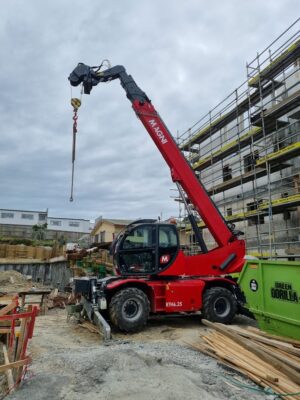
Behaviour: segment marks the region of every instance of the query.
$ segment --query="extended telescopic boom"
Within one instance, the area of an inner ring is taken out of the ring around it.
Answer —
[[[69,80],[72,86],[77,86],[83,82],[84,93],[90,94],[92,87],[97,85],[101,82],[105,82],[119,78],[121,84],[125,91],[128,99],[131,101],[133,109],[145,127],[170,168],[173,181],[181,186],[203,220],[209,230],[220,247],[226,246],[230,242],[237,240],[237,233],[230,229],[226,222],[185,158],[179,149],[171,134],[164,123],[147,96],[137,85],[131,76],[127,74],[124,66],[116,66],[100,72],[98,67],[90,67],[82,63],[80,63],[69,76]],[[207,249],[202,240],[202,248]],[[201,246],[202,237],[198,238]]]

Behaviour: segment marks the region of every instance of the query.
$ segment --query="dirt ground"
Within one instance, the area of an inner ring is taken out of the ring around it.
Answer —
[[[50,288],[38,283],[34,283],[29,279],[25,276],[18,272],[13,270],[9,270],[7,271],[0,271],[0,293],[9,294],[15,294],[18,292],[31,290],[33,288],[44,289],[48,289]]]
[[[92,400],[150,400],[154,399],[165,400],[205,400],[222,399],[245,400],[273,399],[273,396],[237,386],[232,377],[253,388],[257,387],[232,371],[219,366],[216,361],[190,348],[185,342],[196,342],[200,331],[208,329],[201,325],[199,316],[166,319],[160,318],[151,320],[143,332],[132,335],[126,335],[114,332],[112,341],[106,345],[98,334],[92,333],[72,322],[67,322],[65,310],[52,310],[48,315],[38,317],[34,335],[30,348],[33,361],[26,379],[18,391],[8,396],[8,400]],[[238,319],[238,324],[245,324],[248,320]]]

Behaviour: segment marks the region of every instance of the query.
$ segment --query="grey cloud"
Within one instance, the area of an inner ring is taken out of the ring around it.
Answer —
[[[1,6],[2,22],[0,29],[1,46],[0,105],[0,178],[1,208],[50,209],[51,215],[93,218],[101,215],[118,218],[155,217],[162,212],[165,217],[177,214],[177,205],[170,197],[173,186],[168,168],[135,115],[118,82],[113,82],[94,88],[90,96],[85,96],[79,113],[75,185],[75,202],[68,203],[71,171],[72,114],[67,76],[79,61],[95,65],[105,58],[110,58],[113,64],[123,64],[150,97],[174,136],[190,126],[246,78],[245,64],[287,27],[295,18],[298,0],[283,1],[277,0],[243,2],[236,0],[206,2],[194,0],[188,2],[168,0],[115,1],[91,0],[84,4],[78,0],[53,0],[47,3],[36,0],[11,0]],[[79,95],[74,88],[73,95]]]

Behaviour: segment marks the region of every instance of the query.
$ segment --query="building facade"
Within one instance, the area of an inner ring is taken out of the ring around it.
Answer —
[[[56,239],[63,236],[67,242],[77,240],[82,236],[91,232],[93,225],[89,220],[72,218],[57,218],[48,216],[48,211],[34,211],[22,210],[0,209],[0,236],[5,237],[28,238],[28,239],[32,238],[33,230],[33,226],[47,224],[47,228],[45,232],[45,239]]]
[[[91,242],[104,244],[105,243],[111,243],[119,232],[123,230],[126,226],[132,222],[132,220],[118,219],[108,219],[100,217],[95,221],[95,225],[91,233]]]
[[[247,79],[222,102],[201,119],[201,123],[195,126],[180,137],[179,145],[199,178],[228,222],[236,225],[236,228],[244,232],[248,253],[258,256],[295,258],[300,257],[300,98],[300,24],[298,20],[268,47],[247,64]],[[205,228],[204,223],[200,222],[206,240],[211,248],[215,246],[214,240]]]

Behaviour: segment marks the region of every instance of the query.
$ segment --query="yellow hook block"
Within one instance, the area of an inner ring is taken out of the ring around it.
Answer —
[[[77,98],[72,98],[71,100],[71,104],[75,111],[76,110],[81,106],[81,100]]]

